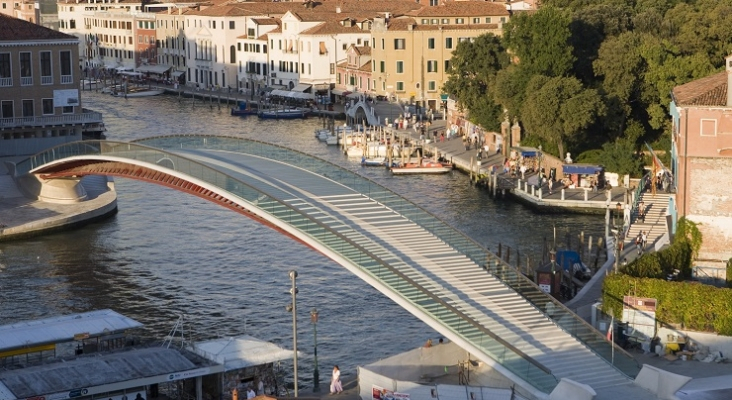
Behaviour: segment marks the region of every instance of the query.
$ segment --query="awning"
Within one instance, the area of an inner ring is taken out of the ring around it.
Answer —
[[[304,92],[309,89],[310,89],[311,85],[307,84],[299,84],[292,89],[290,90],[297,92]]]
[[[604,168],[600,165],[584,164],[563,164],[562,169],[564,174],[572,174],[589,175],[593,175],[599,172],[602,172]]]
[[[343,94],[347,91],[340,89],[333,89],[332,88],[331,93],[338,96],[343,96]]]
[[[166,72],[171,69],[171,66],[167,65],[144,65],[137,68],[137,72],[147,73],[162,74]]]
[[[171,76],[174,78],[176,78],[186,73],[184,72],[186,71],[176,71],[178,70],[171,72]]]
[[[540,152],[538,149],[531,147],[512,147],[511,149],[518,152],[521,156],[526,157],[536,157],[538,156]]]
[[[364,93],[360,92],[354,92],[352,93],[348,93],[346,97],[354,99],[358,99],[361,95],[364,95]]]

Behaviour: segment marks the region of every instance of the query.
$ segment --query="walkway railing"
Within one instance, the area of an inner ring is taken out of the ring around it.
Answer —
[[[379,202],[424,228],[495,276],[522,296],[557,325],[583,343],[592,351],[630,377],[637,376],[640,367],[631,356],[620,348],[611,343],[604,336],[509,265],[474,241],[431,214],[378,184],[345,169],[303,153],[271,144],[243,139],[212,136],[170,136],[136,141],[156,148],[150,148],[138,144],[101,141],[76,142],[56,147],[38,154],[19,164],[17,170],[26,173],[49,162],[72,156],[106,154],[157,164],[164,161],[166,165],[173,164],[177,170],[222,188],[240,197],[313,237],[376,278],[400,296],[481,349],[489,356],[539,389],[548,393],[556,384],[556,379],[545,367],[475,322],[387,263],[366,243],[361,235],[354,231],[336,231],[270,196],[222,173],[197,162],[158,149],[200,148],[230,150],[261,156],[290,164],[311,171],[340,183]]]

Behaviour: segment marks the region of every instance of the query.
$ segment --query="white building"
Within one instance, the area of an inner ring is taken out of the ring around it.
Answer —
[[[187,70],[186,51],[186,39],[184,33],[185,22],[184,7],[171,8],[156,13],[156,33],[157,55],[157,65],[171,66],[171,77],[177,79],[182,75],[186,75]]]
[[[237,38],[238,88],[243,92],[254,94],[258,92],[267,85],[269,78],[268,33],[280,30],[280,21],[275,18],[250,18],[247,22],[247,33]]]

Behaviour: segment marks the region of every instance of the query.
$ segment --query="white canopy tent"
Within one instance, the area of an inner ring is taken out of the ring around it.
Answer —
[[[225,372],[274,362],[293,358],[293,351],[284,349],[274,344],[257,339],[247,335],[240,335],[242,336],[218,339],[197,343],[191,348],[193,352],[207,359],[224,365]]]

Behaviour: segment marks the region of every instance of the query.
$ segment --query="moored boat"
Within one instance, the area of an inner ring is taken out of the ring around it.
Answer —
[[[259,112],[255,109],[250,108],[247,102],[242,101],[238,103],[238,107],[233,107],[231,110],[231,115],[234,116],[240,116],[255,115]]]
[[[441,174],[450,172],[453,168],[452,164],[444,162],[440,162],[425,158],[420,161],[422,162],[407,163],[397,166],[392,167],[391,170],[394,175],[421,174]]]
[[[361,165],[366,166],[384,166],[388,163],[387,162],[386,158],[370,158],[362,157],[361,161]]]
[[[128,87],[127,89],[123,88],[120,90],[112,91],[112,95],[118,97],[132,98],[139,97],[146,97],[159,95],[165,92],[163,89],[159,89],[144,87]]]
[[[295,108],[286,108],[284,109],[275,109],[260,111],[258,114],[259,118],[266,119],[290,119],[305,118],[306,112],[303,110]]]

